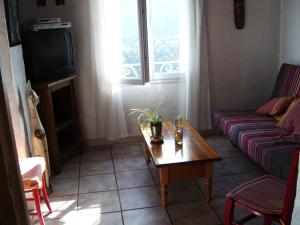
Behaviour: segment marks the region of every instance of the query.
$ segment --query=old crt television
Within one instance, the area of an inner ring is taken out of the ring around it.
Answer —
[[[27,79],[33,82],[51,81],[67,77],[75,72],[74,57],[71,28],[71,23],[66,23],[34,24],[22,29],[22,42],[24,59]]]

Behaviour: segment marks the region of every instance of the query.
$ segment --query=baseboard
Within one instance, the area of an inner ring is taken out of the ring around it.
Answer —
[[[132,136],[128,137],[122,138],[121,139],[113,141],[112,140],[108,140],[103,138],[91,139],[87,139],[82,141],[84,147],[85,146],[95,146],[102,145],[117,144],[132,143],[139,142],[143,142],[144,140],[142,136]]]
[[[207,129],[199,131],[200,134],[204,136],[216,135],[220,135],[221,133],[218,129],[214,128],[212,129]]]
[[[104,145],[117,144],[132,143],[139,142],[143,142],[144,140],[142,136],[132,136],[123,138],[114,141],[105,139],[104,138],[88,139],[82,141],[83,146],[95,146]],[[201,130],[199,133],[204,136],[215,135],[220,134],[220,131],[216,129],[208,129],[204,130]]]

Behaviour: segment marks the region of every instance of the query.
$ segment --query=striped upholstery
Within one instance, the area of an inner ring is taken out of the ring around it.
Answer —
[[[276,84],[273,91],[272,97],[276,97],[293,96],[300,96],[300,66],[293,65],[289,64],[283,64],[281,67],[278,77],[276,81]]]
[[[258,127],[262,128],[269,127],[274,127],[276,123],[276,121],[271,117],[255,114],[254,112],[248,111],[219,111],[215,113],[214,112],[214,116],[215,126],[220,130],[227,136],[228,136],[233,143],[236,144],[238,143],[238,133],[242,130],[246,129],[247,130],[257,129]]]
[[[214,126],[220,130],[225,135],[246,154],[259,165],[272,174],[280,177],[284,179],[287,179],[291,158],[290,156],[293,149],[300,146],[300,137],[293,134],[286,130],[276,126],[276,121],[272,117],[255,114],[253,111],[217,111],[213,115]],[[298,66],[287,64],[283,64],[280,70],[273,92],[272,97],[292,96],[296,95],[300,96],[300,66]]]
[[[240,149],[261,166],[266,170],[269,171],[269,160],[271,156],[273,150],[287,149],[294,149],[300,145],[300,138],[292,134],[286,130],[276,127],[271,128],[251,130],[245,130],[240,132],[238,138],[238,145]]]

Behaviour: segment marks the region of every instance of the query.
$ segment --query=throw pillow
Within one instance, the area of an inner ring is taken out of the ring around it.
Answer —
[[[257,109],[256,112],[257,114],[264,115],[268,115],[270,113],[274,106],[277,102],[280,99],[278,98],[274,98],[272,99],[267,102],[262,106]]]
[[[262,106],[257,109],[256,112],[257,114],[264,115],[269,115],[274,116],[282,114],[285,112],[291,103],[293,99],[293,97],[277,97],[279,98],[274,98],[270,100]]]
[[[288,129],[292,131],[294,130],[293,127],[293,123],[295,123],[297,118],[300,116],[300,114],[296,114],[300,112],[300,98],[295,98],[290,105],[288,109],[283,115],[278,122],[277,125],[279,127]]]
[[[273,116],[281,114],[285,112],[288,108],[292,102],[294,98],[292,97],[282,97],[278,99],[278,100],[273,107],[270,113],[268,114],[272,116]]]

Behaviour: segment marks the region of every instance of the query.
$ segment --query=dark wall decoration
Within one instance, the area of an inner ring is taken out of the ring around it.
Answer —
[[[234,0],[234,15],[235,25],[237,29],[243,29],[245,25],[245,0]]]
[[[38,7],[45,6],[46,6],[46,2],[48,1],[44,0],[36,0],[36,3]],[[65,5],[65,0],[55,0],[56,5]]]
[[[65,5],[65,0],[54,0],[56,1],[56,5]]]
[[[46,6],[46,0],[37,0],[36,4],[37,4],[38,7],[45,6]]]
[[[5,10],[6,19],[8,34],[9,38],[9,42],[11,47],[17,45],[21,43],[20,33],[19,14],[18,4],[18,0],[4,0]]]

